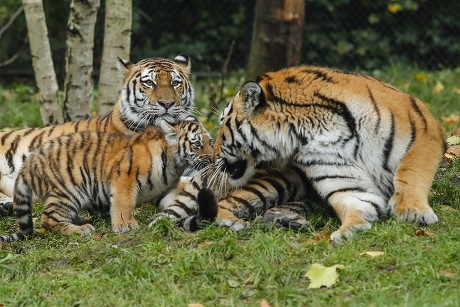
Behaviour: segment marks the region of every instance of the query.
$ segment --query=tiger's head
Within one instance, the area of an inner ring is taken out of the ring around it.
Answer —
[[[245,183],[252,177],[255,172],[255,167],[261,163],[274,161],[280,158],[280,148],[279,135],[277,131],[282,129],[278,124],[276,118],[272,116],[273,110],[269,107],[269,102],[266,95],[259,84],[255,82],[247,82],[242,87],[238,93],[232,98],[219,118],[220,123],[220,127],[217,133],[215,146],[214,157],[215,165],[228,176],[228,182],[231,186],[238,187]]]
[[[167,143],[174,148],[174,153],[177,164],[196,170],[200,170],[212,163],[213,148],[212,144],[212,140],[208,132],[200,122],[195,117],[191,116],[184,120],[173,124],[169,123],[165,120],[160,120],[160,127],[163,131],[165,135]]]
[[[172,60],[163,58],[148,58],[133,64],[118,57],[120,71],[124,74],[124,83],[122,91],[120,95],[118,106],[121,118],[125,127],[132,131],[138,131],[149,126],[159,126],[160,120],[164,119],[172,123],[182,120],[193,113],[195,94],[190,82],[191,64],[189,57],[185,55],[179,55]]]

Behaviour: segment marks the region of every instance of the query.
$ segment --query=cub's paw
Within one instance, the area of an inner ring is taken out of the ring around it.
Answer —
[[[170,220],[174,222],[178,222],[178,218],[175,216],[164,212],[160,212],[160,213],[154,215],[153,219],[149,222],[148,226],[149,228],[154,226],[154,225],[158,224],[160,220]]]
[[[80,230],[76,232],[82,236],[82,237],[87,235],[95,231],[96,230],[94,226],[90,224],[86,224],[79,226]]]
[[[432,208],[428,205],[426,201],[419,201],[415,200],[411,201],[406,201],[400,194],[396,193],[389,201],[389,205],[392,213],[398,221],[405,221],[413,223],[419,223],[425,225],[433,224],[438,222],[438,218]]]
[[[305,211],[301,208],[295,207],[292,205],[283,205],[285,206],[274,207],[267,210],[264,214],[262,220],[263,223],[274,224],[280,227],[296,230],[300,230],[306,228],[308,224]]]
[[[236,218],[228,218],[218,219],[216,220],[217,224],[217,225],[227,227],[237,232],[247,227],[247,223],[243,220],[239,219],[235,217]]]
[[[139,229],[139,225],[137,221],[133,218],[133,219],[127,221],[123,221],[118,223],[112,223],[112,231],[115,233],[123,233],[131,230],[135,230]]]
[[[13,216],[13,202],[9,201],[4,202],[0,200],[0,216]]]
[[[76,225],[69,223],[62,223],[60,226],[59,230],[63,235],[68,236],[75,234],[80,234],[82,237],[87,235],[95,231],[95,227],[93,225],[89,224],[80,225]]]

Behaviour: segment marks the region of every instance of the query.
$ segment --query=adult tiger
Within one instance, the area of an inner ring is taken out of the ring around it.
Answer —
[[[344,237],[349,237],[357,230],[370,228],[373,223],[390,212],[399,220],[429,224],[437,222],[438,218],[428,203],[428,194],[445,146],[444,133],[439,125],[421,101],[371,77],[319,67],[299,66],[265,74],[256,82],[247,82],[225,108],[216,140],[214,157],[216,165],[232,188],[241,187],[253,178],[259,165],[268,165],[282,171],[291,167],[299,168],[322,199],[328,202],[341,220],[341,227],[330,235],[337,243]],[[244,227],[244,222],[234,215],[241,203],[224,199],[219,202],[218,223],[237,229]],[[268,194],[260,187],[259,193]]]
[[[173,59],[161,58],[148,58],[133,64],[118,57],[118,65],[124,77],[123,88],[112,112],[107,115],[85,120],[41,128],[31,128],[0,132],[0,215],[12,215],[12,199],[14,184],[21,166],[31,151],[44,142],[66,134],[83,131],[115,132],[130,135],[148,126],[158,126],[160,120],[164,119],[172,123],[185,119],[194,112],[194,91],[190,82],[191,61],[187,55],[179,55]]]

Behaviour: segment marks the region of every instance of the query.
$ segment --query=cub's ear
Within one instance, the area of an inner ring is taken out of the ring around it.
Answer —
[[[251,81],[245,83],[242,87],[240,91],[241,98],[242,98],[245,110],[250,113],[261,110],[266,106],[266,102],[264,94],[261,88],[258,83]]]
[[[117,67],[122,74],[124,78],[126,76],[128,71],[133,65],[133,64],[119,57],[117,57],[118,62],[117,63]]]
[[[189,76],[191,72],[191,61],[189,56],[184,54],[178,54],[174,59],[175,62],[183,67],[185,74],[186,72]]]
[[[178,139],[178,138],[175,126],[172,124],[171,124],[165,120],[161,120],[160,123],[160,127],[164,133],[166,138],[167,143],[170,145],[177,143]]]

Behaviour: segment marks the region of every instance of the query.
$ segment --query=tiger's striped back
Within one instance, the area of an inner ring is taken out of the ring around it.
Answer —
[[[165,119],[172,123],[185,120],[192,115],[194,108],[194,91],[190,81],[190,59],[184,55],[179,55],[173,60],[162,58],[151,58],[142,60],[135,65],[119,58],[119,66],[124,78],[123,86],[118,100],[112,112],[106,115],[86,120],[41,128],[29,128],[0,132],[0,215],[11,215],[12,199],[15,180],[20,169],[30,152],[45,142],[67,134],[85,131],[119,133],[126,135],[131,135],[147,127],[158,126],[161,119]]]
[[[42,145],[26,160],[16,182],[13,209],[19,224],[19,233],[13,235],[0,237],[0,241],[10,242],[31,235],[33,230],[32,217],[32,195],[44,201],[45,207],[42,217],[42,226],[52,230],[60,230],[65,236],[76,232],[84,235],[94,230],[93,226],[87,223],[79,214],[80,210],[87,209],[94,211],[110,211],[113,232],[123,232],[139,227],[132,213],[136,204],[148,201],[164,193],[177,184],[181,173],[188,167],[202,168],[211,163],[212,146],[209,135],[202,125],[196,121],[184,121],[172,124],[165,121],[160,124],[163,131],[158,128],[146,128],[142,132],[129,137],[121,134],[84,132],[62,136]]]

